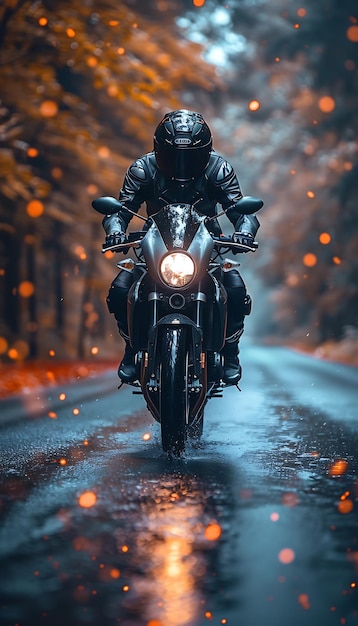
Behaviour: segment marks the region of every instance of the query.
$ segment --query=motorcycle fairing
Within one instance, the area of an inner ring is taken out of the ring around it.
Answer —
[[[155,281],[158,277],[158,267],[161,260],[166,254],[176,250],[185,250],[192,258],[195,265],[195,275],[187,289],[191,289],[192,282],[199,280],[203,274],[202,268],[207,268],[214,246],[214,242],[204,222],[206,218],[198,213],[189,205],[180,204],[168,206],[152,217],[153,222],[141,243],[142,250],[146,259],[149,273]],[[176,292],[177,288],[165,287]]]
[[[179,248],[187,250],[190,243],[194,237],[201,223],[205,220],[205,216],[201,216],[190,204],[178,203],[168,205],[152,217],[168,248],[168,249]]]

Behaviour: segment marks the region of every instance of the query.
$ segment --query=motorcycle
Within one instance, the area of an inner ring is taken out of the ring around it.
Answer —
[[[188,440],[200,438],[203,431],[204,409],[209,399],[223,396],[223,361],[220,352],[225,342],[227,319],[227,295],[221,280],[222,272],[233,270],[239,264],[231,259],[223,259],[223,254],[230,252],[235,253],[254,252],[259,245],[254,240],[250,246],[234,242],[231,237],[214,235],[210,230],[210,222],[227,211],[210,218],[200,213],[193,204],[174,203],[166,206],[149,218],[142,218],[146,223],[142,231],[129,233],[122,245],[102,246],[102,252],[112,251],[126,254],[132,248],[135,258],[122,259],[117,265],[123,271],[134,272],[135,279],[128,295],[128,326],[130,343],[136,354],[137,381],[133,383],[138,389],[133,392],[143,394],[148,409],[161,428],[162,449],[173,456],[180,456],[184,451]],[[100,197],[92,202],[93,209],[105,215],[117,213],[122,205],[113,197]],[[239,200],[238,210],[242,214],[253,214],[262,207],[263,201],[246,195]]]

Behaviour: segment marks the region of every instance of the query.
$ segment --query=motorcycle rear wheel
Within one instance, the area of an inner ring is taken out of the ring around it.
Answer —
[[[162,339],[161,360],[160,401],[161,433],[163,450],[178,457],[185,449],[186,414],[188,409],[186,388],[188,377],[186,352],[187,354],[187,335],[185,327],[165,328]]]

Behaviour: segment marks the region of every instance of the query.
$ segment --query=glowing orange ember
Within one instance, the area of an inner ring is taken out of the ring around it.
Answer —
[[[290,548],[283,548],[279,553],[278,557],[280,562],[284,564],[289,564],[293,562],[295,558],[295,554],[293,550]]]
[[[303,262],[306,267],[312,267],[316,265],[317,261],[317,256],[312,253],[306,253],[303,258]]]
[[[295,23],[294,26],[295,29],[299,29],[300,28],[300,24],[299,23]]]
[[[147,622],[147,626],[163,626],[163,623],[161,621],[154,619]]]
[[[333,257],[333,261],[336,265],[340,265],[342,261],[341,260],[339,257],[335,256]]]
[[[37,218],[41,216],[43,214],[44,210],[44,206],[42,202],[36,199],[29,202],[26,207],[26,211],[29,216],[33,218]]]
[[[311,190],[308,190],[306,195],[310,198],[314,198],[315,197],[315,193]]]
[[[65,458],[61,458],[59,462],[61,466],[62,465],[63,466],[67,464],[67,462]]]
[[[210,523],[205,529],[205,538],[210,541],[215,541],[219,539],[222,533],[222,530],[219,524],[215,523]]]
[[[114,579],[118,579],[120,576],[120,570],[116,568],[112,568],[110,571],[110,576]]]
[[[300,8],[297,10],[297,14],[300,18],[301,17],[307,16],[306,15],[307,12],[305,8]]]
[[[151,437],[150,433],[144,433],[142,437],[142,440],[147,441],[148,441],[152,438]]]
[[[346,34],[348,39],[353,42],[358,42],[358,25],[353,25],[349,27]]]
[[[76,33],[74,29],[70,28],[67,28],[66,33],[69,38],[71,38],[75,37]]]
[[[32,158],[37,157],[38,155],[38,150],[36,148],[30,147],[27,151],[27,155]]]
[[[0,337],[0,354],[4,354],[7,350],[8,348],[8,344],[7,340],[3,337]]]
[[[55,352],[52,348],[50,351],[49,349],[49,356],[53,357],[55,356]]]
[[[202,6],[205,4],[205,0],[193,0],[193,5],[197,7],[201,7]]]
[[[124,55],[125,51],[125,48],[121,47],[120,46],[117,50],[117,54],[120,55]]]
[[[254,112],[258,110],[259,110],[260,106],[261,106],[259,101],[257,100],[251,100],[248,105],[249,110]]]
[[[46,26],[48,23],[48,19],[46,17],[43,17],[39,18],[38,22],[40,26]]]
[[[80,410],[78,408],[74,408],[72,412],[74,415],[78,415],[80,412]]]
[[[24,298],[26,298],[30,297],[34,294],[35,290],[35,287],[33,283],[29,281],[23,281],[19,286],[18,291],[20,296]]]
[[[96,504],[97,498],[96,494],[94,492],[88,491],[89,492],[85,492],[78,498],[78,502],[81,507],[86,508],[90,508]]]
[[[326,245],[330,243],[331,241],[331,237],[329,233],[324,232],[320,234],[319,239],[319,240],[321,244]]]
[[[51,170],[51,174],[54,179],[61,179],[63,175],[63,171],[58,167],[56,167]]]
[[[64,393],[60,393],[58,397],[60,398],[58,399],[62,401],[66,399],[66,394]]]
[[[98,156],[99,154],[100,158],[107,159],[110,155],[110,151],[108,147],[106,146],[101,146],[98,150]]]
[[[308,594],[303,594],[305,593],[298,595],[298,602],[299,602],[303,609],[308,610],[311,608],[310,602]]]
[[[121,549],[123,553],[125,553],[129,551],[129,547],[127,545],[123,545]]]
[[[212,613],[210,611],[206,611],[205,613],[205,617],[208,619],[211,619],[212,617]]]
[[[124,585],[122,588],[122,589],[124,592],[128,592],[129,591],[129,587],[128,585]]]
[[[329,470],[329,475],[332,476],[340,476],[344,474],[347,471],[348,467],[348,462],[345,460],[339,459],[332,464]]]
[[[108,86],[107,91],[107,92],[110,97],[115,97],[119,92],[119,90],[117,86],[113,84],[112,84]]]
[[[99,352],[99,348],[97,346],[93,346],[91,349],[91,354],[93,355],[97,355]]]
[[[332,112],[335,108],[335,101],[332,97],[328,96],[323,96],[318,102],[318,106],[321,111],[325,113],[328,113]]]
[[[50,118],[56,116],[58,112],[58,106],[56,102],[51,100],[46,100],[41,103],[40,108],[40,112],[42,116],[46,118]]]
[[[48,414],[48,418],[49,417],[52,419],[56,419],[57,417],[57,416],[56,412],[52,411],[51,410]]]
[[[353,510],[354,506],[353,501],[349,499],[344,499],[346,500],[341,500],[338,505],[338,511],[342,514],[348,514]]]
[[[97,57],[91,56],[89,57],[88,57],[86,62],[89,68],[90,67],[95,67],[98,63]]]

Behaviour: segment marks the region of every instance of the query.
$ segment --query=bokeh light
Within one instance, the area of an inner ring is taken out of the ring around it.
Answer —
[[[290,548],[284,548],[279,552],[278,557],[279,561],[284,564],[289,564],[293,562],[295,558],[295,551]]]
[[[248,107],[250,111],[254,112],[259,110],[261,105],[259,101],[254,99],[255,100],[251,100],[248,104]]]
[[[318,102],[319,109],[324,113],[328,113],[332,112],[335,108],[335,101],[332,97],[328,96],[323,96],[325,97],[320,98]]]
[[[0,337],[0,354],[5,354],[8,349],[8,342],[5,337]]]
[[[319,235],[319,240],[321,244],[326,245],[330,243],[331,241],[331,237],[329,233],[325,232],[324,232]]]
[[[358,42],[358,25],[351,25],[347,30],[347,37],[350,41],[354,42]]]
[[[204,534],[205,534],[205,538],[210,541],[215,541],[219,539],[222,533],[222,531],[221,526],[217,523],[211,523],[207,526],[206,526]]]
[[[34,199],[29,202],[26,207],[26,211],[29,216],[33,218],[37,218],[41,216],[44,212],[44,206],[42,202],[40,200]]]
[[[58,111],[58,105],[55,101],[51,100],[46,100],[41,103],[40,108],[40,112],[43,117],[48,118],[54,117],[57,115]]]
[[[303,264],[307,267],[314,267],[317,263],[317,258],[315,254],[311,253],[308,253],[304,255],[303,260]]]
[[[35,292],[35,288],[34,284],[30,281],[24,281],[19,284],[18,291],[20,296],[24,298],[28,298],[32,296]]]
[[[339,513],[343,514],[344,515],[351,513],[354,507],[354,502],[350,499],[346,499],[341,501],[340,501],[337,508],[338,508]]]
[[[79,505],[84,508],[90,508],[95,505],[97,501],[97,497],[95,493],[91,491],[86,491],[88,492],[85,492],[79,496],[78,501]]]

